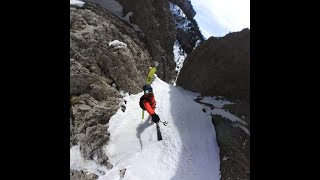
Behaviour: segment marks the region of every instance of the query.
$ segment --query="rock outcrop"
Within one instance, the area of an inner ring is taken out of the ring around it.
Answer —
[[[217,141],[220,149],[221,175],[221,180],[236,179],[250,179],[250,29],[243,29],[242,31],[229,34],[221,38],[217,38],[211,37],[200,45],[191,53],[187,57],[184,65],[181,70],[177,81],[177,85],[189,90],[201,93],[202,95],[219,96],[225,96],[236,104],[224,105],[222,109],[226,110],[244,121],[244,123],[232,122],[219,115],[212,115],[212,122],[215,126],[217,137]],[[212,109],[216,107],[209,106]],[[199,99],[195,100],[200,103]]]
[[[172,13],[176,28],[177,34],[176,38],[179,43],[180,44],[182,49],[188,54],[192,52],[195,47],[200,44],[204,41],[204,38],[200,31],[197,22],[192,18],[194,17],[187,16],[185,11],[181,8],[181,4],[180,5],[173,3],[177,1],[172,1],[172,3],[170,3],[170,10]],[[193,8],[191,4],[190,3],[190,8]]]
[[[219,38],[211,37],[200,45],[191,53],[187,57],[177,80],[177,85],[182,87],[188,90],[202,93],[202,95],[222,96],[245,101],[250,101],[250,29],[244,29],[241,31],[227,34],[225,37]]]
[[[233,114],[237,115],[237,117],[244,117],[245,125],[238,123],[233,123],[230,121],[217,115],[212,115],[212,121],[215,127],[217,136],[217,140],[220,150],[220,162],[221,180],[236,179],[250,179],[250,135],[246,133],[239,127],[242,126],[250,129],[250,104],[244,103],[245,104],[240,103],[238,104],[226,105],[222,108],[229,110]]]
[[[122,96],[120,92],[136,93],[140,92],[148,70],[148,66],[153,65],[153,60],[148,50],[146,45],[129,23],[121,20],[109,12],[97,5],[92,3],[86,2],[83,7],[70,7],[70,106],[70,146],[79,145],[81,154],[85,159],[94,160],[99,164],[105,166],[109,169],[113,167],[102,150],[103,145],[107,145],[110,134],[108,132],[108,123],[112,115],[119,109]],[[70,174],[70,177],[78,177],[74,171],[74,175]]]
[[[180,8],[184,13],[187,17],[189,19],[193,19],[196,14],[195,10],[194,10],[192,5],[191,2],[192,1],[186,0],[171,0],[169,1],[175,4],[180,7]]]
[[[70,173],[70,180],[94,180],[98,179],[98,175],[91,173],[86,172],[82,170],[79,171],[75,170],[71,170]]]
[[[173,46],[175,39],[176,33],[174,27],[174,23],[169,9],[169,5],[168,0],[157,1],[145,0],[117,0],[123,6],[123,10],[124,16],[131,12],[132,12],[132,16],[130,16],[130,22],[139,26],[139,27],[145,36],[145,41],[148,46],[149,51],[151,55],[154,60],[160,63],[157,69],[157,75],[163,80],[171,84],[175,78],[175,65],[173,53]]]

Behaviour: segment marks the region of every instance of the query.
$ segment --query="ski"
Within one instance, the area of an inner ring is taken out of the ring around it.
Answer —
[[[156,123],[157,133],[157,139],[158,141],[162,140],[162,137],[159,125],[160,124]]]
[[[142,110],[142,116],[141,125],[143,123],[144,117],[144,110]]]
[[[149,67],[149,71],[146,79],[146,84],[151,84],[153,80],[155,72],[156,72],[156,69],[159,64],[157,61],[154,61],[154,65],[156,66],[152,67]],[[142,121],[143,123],[144,115],[144,110],[142,110]]]
[[[155,73],[156,71],[156,67],[148,67],[150,68],[148,74],[146,81],[146,84],[151,84],[152,81]]]

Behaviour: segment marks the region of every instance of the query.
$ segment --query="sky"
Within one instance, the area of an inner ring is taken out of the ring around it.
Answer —
[[[156,77],[152,85],[157,103],[155,112],[159,115],[161,121],[168,121],[167,127],[160,123],[160,127],[163,140],[157,141],[156,125],[151,121],[148,120],[148,113],[145,111],[144,121],[142,121],[142,111],[139,105],[139,99],[143,92],[136,94],[123,93],[126,107],[125,113],[119,109],[111,118],[109,122],[110,141],[108,145],[104,147],[104,150],[114,168],[110,170],[97,164],[92,160],[85,160],[80,156],[79,146],[74,146],[70,148],[70,169],[82,170],[97,174],[100,180],[120,180],[119,171],[125,168],[126,170],[123,180],[142,180],[149,179],[158,180],[179,179],[186,180],[203,179],[220,180],[220,166],[219,147],[217,143],[215,129],[212,123],[210,113],[216,113],[213,111],[201,111],[205,106],[197,103],[193,100],[201,94],[191,92],[177,86],[170,85],[160,79],[155,75]],[[233,103],[222,99],[217,100],[215,97],[206,97],[201,101],[214,105],[218,109],[224,105]],[[221,109],[217,113],[233,121],[241,121],[241,119],[236,117],[228,112]]]
[[[196,12],[196,16],[194,17],[198,24],[203,35],[207,38],[211,36],[220,37],[224,36],[230,32],[240,31],[245,28],[250,28],[250,0],[190,0]]]

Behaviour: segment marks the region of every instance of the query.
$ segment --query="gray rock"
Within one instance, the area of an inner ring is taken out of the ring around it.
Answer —
[[[120,178],[123,178],[125,175],[126,169],[121,169],[119,175],[120,173]]]
[[[82,155],[85,159],[93,159],[93,156],[99,152],[103,145],[107,144],[110,134],[107,130],[110,117],[116,112],[119,107],[119,100],[115,98],[109,97],[107,101],[103,101],[99,102],[89,95],[87,93],[77,97],[76,96],[71,98],[71,122],[72,120],[70,131],[70,146],[77,144],[80,146],[80,151]]]
[[[243,31],[228,34],[224,37],[218,38],[211,37],[200,45],[188,55],[181,70],[177,81],[177,85],[191,91],[199,92],[203,95],[218,96],[225,96],[234,100],[238,99],[249,102],[250,100],[250,30],[248,29],[241,30]]]
[[[127,22],[122,21],[109,12],[97,5],[92,3],[86,2],[82,8],[70,7],[70,93],[71,97],[70,102],[70,146],[79,145],[81,154],[86,159],[93,160],[102,165],[112,168],[112,164],[106,160],[109,158],[103,153],[102,148],[107,145],[110,135],[108,131],[108,123],[112,115],[114,115],[119,108],[120,90],[131,93],[136,93],[140,92],[148,71],[148,67],[153,64],[153,60],[148,51],[147,46],[144,41]],[[109,48],[109,42],[118,40],[127,44],[127,48],[117,49]]]
[[[191,2],[192,1],[186,0],[169,0],[173,3],[179,6],[180,8],[188,18],[189,19],[193,19],[196,14],[195,10],[194,10],[192,5]]]
[[[176,31],[177,33],[176,38],[184,52],[188,54],[192,52],[196,45],[197,45],[201,44],[204,40],[204,38],[199,29],[197,22],[190,15],[188,16],[187,12],[184,12],[187,10],[183,10],[185,3],[181,3],[182,1],[187,2],[188,2],[190,7],[188,7],[193,9],[193,8],[190,2],[186,0],[171,0],[172,4],[171,5],[180,7],[182,10],[186,15],[186,17],[181,16],[176,14],[177,13],[172,13],[173,18],[175,23]]]
[[[250,179],[250,136],[243,131],[243,130],[239,128],[234,126],[234,123],[226,119],[225,119],[218,115],[213,115],[212,120],[216,130],[217,139],[220,150],[220,160],[221,164],[220,166],[221,176],[221,180],[234,179]],[[245,108],[241,113],[247,112],[250,110]],[[240,107],[241,105],[236,104]]]
[[[98,179],[98,175],[91,173],[86,172],[82,170],[79,171],[75,170],[70,170],[70,180],[94,180]]]
[[[108,169],[112,169],[113,167],[113,165],[109,162],[107,162],[107,167]]]
[[[147,47],[151,55],[154,60],[160,63],[157,69],[157,74],[160,78],[166,82],[172,83],[175,78],[175,65],[173,53],[173,47],[175,40],[176,34],[174,24],[171,13],[169,9],[169,4],[168,0],[155,1],[143,0],[117,0],[123,7],[124,15],[130,12],[133,12],[133,14],[130,18],[130,22],[131,22],[139,26],[139,27],[145,35],[144,38],[145,42],[149,45]]]
[[[148,66],[153,65],[153,60],[148,51],[147,46],[136,33],[134,29],[125,22],[116,17],[112,14],[99,6],[92,3],[86,2],[83,8],[74,9],[70,8],[70,60],[71,70],[70,74],[71,88],[71,95],[79,95],[85,92],[91,95],[96,99],[101,100],[101,98],[108,96],[114,96],[115,88],[111,85],[115,83],[118,89],[128,92],[135,93],[141,92],[140,91],[148,71]],[[118,40],[127,44],[127,48],[119,49],[109,48],[109,42]]]

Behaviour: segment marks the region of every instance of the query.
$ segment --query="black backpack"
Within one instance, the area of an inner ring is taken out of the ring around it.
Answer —
[[[142,109],[145,110],[145,108],[143,102],[145,100],[147,100],[151,105],[151,101],[148,99],[150,98],[148,98],[144,95],[140,97],[140,99],[139,104]]]

